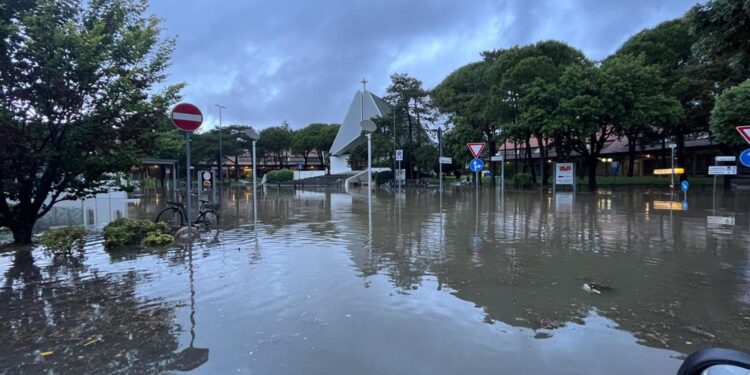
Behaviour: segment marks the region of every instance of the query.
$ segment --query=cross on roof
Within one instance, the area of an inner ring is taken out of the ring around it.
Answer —
[[[366,89],[366,85],[368,82],[364,77],[363,80],[361,82],[363,85],[363,91],[367,90]]]

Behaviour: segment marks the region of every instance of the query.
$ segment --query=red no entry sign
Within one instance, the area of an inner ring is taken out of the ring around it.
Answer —
[[[187,103],[180,103],[173,108],[171,114],[171,121],[176,127],[184,131],[192,132],[200,127],[203,119],[201,111],[195,105]]]

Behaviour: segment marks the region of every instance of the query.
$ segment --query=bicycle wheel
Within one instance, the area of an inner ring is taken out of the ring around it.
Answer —
[[[202,211],[199,215],[198,219],[196,219],[195,224],[204,226],[206,228],[213,226],[218,226],[219,222],[219,215],[215,210],[207,209],[209,210]]]
[[[168,207],[161,211],[157,216],[155,222],[163,222],[171,229],[179,228],[183,226],[184,219],[181,211],[174,207]]]

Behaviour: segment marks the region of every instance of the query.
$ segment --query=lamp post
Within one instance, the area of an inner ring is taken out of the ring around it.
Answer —
[[[219,141],[220,155],[218,167],[220,176],[219,180],[221,185],[223,186],[223,163],[222,130],[222,109],[226,109],[226,106],[219,104],[214,105],[219,108]]]
[[[675,150],[677,145],[674,143],[670,143],[669,146],[671,150],[671,188],[673,193],[675,189],[675,175],[674,164]]]
[[[257,225],[257,199],[256,176],[256,144],[260,137],[260,134],[252,128],[248,128],[250,129],[245,130],[246,135],[252,140],[252,169],[253,191],[253,210],[254,226]]]
[[[368,208],[371,213],[372,195],[372,143],[371,138],[372,132],[376,131],[377,125],[373,121],[368,119],[369,120],[362,120],[360,124],[363,130],[366,134],[367,139],[368,143],[368,171]]]

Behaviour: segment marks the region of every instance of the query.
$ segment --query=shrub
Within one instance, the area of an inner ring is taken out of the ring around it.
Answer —
[[[387,181],[392,180],[394,179],[394,175],[392,171],[382,171],[376,174],[375,175],[375,179],[376,185],[380,185],[387,182]]]
[[[278,170],[270,171],[266,176],[266,182],[283,182],[292,181],[294,177],[293,171],[287,169]]]
[[[105,248],[110,249],[127,246],[133,246],[141,244],[149,232],[153,232],[166,233],[167,227],[166,223],[161,222],[157,223],[147,220],[143,220],[120,218],[106,225],[102,232]]]
[[[527,173],[518,173],[513,176],[512,181],[513,184],[520,188],[524,188],[529,187],[532,185],[532,178],[531,174]]]
[[[81,227],[61,227],[47,230],[40,238],[40,242],[46,249],[49,252],[56,255],[70,255],[74,250],[82,254],[84,250],[86,230]]]
[[[143,242],[149,246],[161,246],[169,244],[173,242],[174,238],[172,235],[164,233],[160,231],[152,231],[148,232]]]

